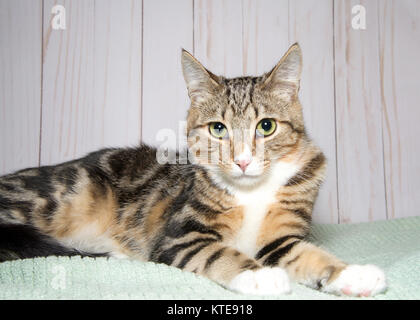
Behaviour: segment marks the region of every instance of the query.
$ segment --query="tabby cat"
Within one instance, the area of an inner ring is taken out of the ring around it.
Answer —
[[[310,229],[311,213],[326,167],[326,160],[322,152],[309,138],[305,130],[298,94],[302,63],[300,47],[295,43],[271,71],[259,77],[243,77],[228,79],[209,72],[188,51],[182,50],[183,72],[191,102],[187,119],[188,163],[161,163],[155,149],[144,145],[134,148],[110,148],[91,153],[83,158],[58,165],[26,169],[0,178],[0,260],[5,260],[52,255],[76,255],[124,257],[167,264],[208,277],[228,289],[247,294],[280,294],[290,292],[290,279],[323,291],[341,295],[370,296],[383,292],[386,286],[384,273],[374,265],[349,265],[305,240]]]

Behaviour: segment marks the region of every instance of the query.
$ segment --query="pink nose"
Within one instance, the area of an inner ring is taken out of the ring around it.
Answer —
[[[252,160],[242,160],[234,162],[240,167],[243,172],[245,172],[246,168],[247,168],[251,161]]]

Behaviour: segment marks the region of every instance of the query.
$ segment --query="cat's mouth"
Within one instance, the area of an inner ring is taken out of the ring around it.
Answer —
[[[231,175],[229,180],[232,185],[243,188],[254,188],[254,187],[259,185],[265,182],[268,176],[265,171],[262,173],[257,175],[253,175],[245,173],[243,173],[240,175],[233,176]]]
[[[253,178],[257,179],[263,174],[261,173],[250,173],[242,172],[242,173],[235,175],[233,175],[234,177],[239,179],[244,178]]]

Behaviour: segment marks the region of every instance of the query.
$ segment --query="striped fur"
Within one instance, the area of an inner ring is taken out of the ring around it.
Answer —
[[[194,143],[210,143],[191,155],[191,162],[184,164],[159,164],[156,160],[156,149],[144,145],[134,148],[110,148],[91,153],[83,158],[54,166],[26,169],[0,178],[0,226],[15,228],[20,226],[32,228],[45,249],[41,251],[30,243],[25,243],[25,250],[10,245],[0,235],[0,260],[54,254],[70,254],[105,255],[131,258],[167,264],[206,276],[227,287],[234,283],[237,290],[238,280],[266,277],[271,271],[265,267],[282,267],[294,279],[315,288],[321,288],[335,279],[346,266],[343,262],[304,240],[310,229],[311,213],[326,167],[325,157],[306,135],[300,104],[297,98],[301,65],[300,48],[295,44],[272,71],[260,77],[247,77],[228,79],[214,75],[206,70],[185,50],[182,55],[183,68],[191,103],[187,121],[189,146],[191,151]],[[257,154],[256,150],[262,146],[262,140],[255,137],[255,129],[259,119],[274,118],[278,124],[274,135],[263,139],[263,153]],[[254,171],[249,174],[239,174],[234,158],[245,151],[252,151]],[[219,121],[227,125],[231,138],[226,140],[215,139],[209,135],[208,124],[213,121]],[[208,163],[209,154],[218,156],[216,162]],[[245,277],[236,278],[246,271]]]

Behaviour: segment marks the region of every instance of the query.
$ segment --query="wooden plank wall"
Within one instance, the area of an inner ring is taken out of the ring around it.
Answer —
[[[141,139],[141,122],[142,32],[142,5],[141,1],[119,0],[73,0],[61,1],[44,0],[43,40],[43,76],[41,138],[41,165],[55,163],[72,159],[82,156],[88,152],[105,146],[134,145]],[[62,4],[66,9],[66,30],[54,30],[51,26],[51,8],[57,4]]]
[[[374,0],[361,1],[357,0],[341,0],[335,2],[334,11],[335,21],[334,25],[335,33],[335,73],[336,95],[337,165],[340,214],[340,221],[344,222],[386,219],[386,208],[383,157],[382,128],[382,112],[380,88],[379,55],[378,44],[379,34],[377,14],[370,14],[366,22],[366,30],[352,30],[351,25],[352,15],[348,14],[354,5],[361,4],[366,8],[366,12],[378,13],[378,2]]]
[[[158,144],[157,133],[162,127],[181,131],[189,103],[181,72],[180,57],[181,48],[187,49],[212,71],[226,76],[255,75],[268,71],[281,57],[291,44],[298,41],[303,49],[304,66],[300,97],[308,130],[312,138],[322,147],[329,161],[327,176],[314,211],[315,222],[344,223],[379,220],[420,215],[420,144],[416,136],[420,134],[418,103],[420,96],[418,75],[420,71],[420,3],[415,0],[169,0],[0,0],[0,175],[25,167],[57,163],[75,158],[102,147],[134,145],[141,141],[152,144]],[[52,29],[52,7],[58,4],[66,8],[66,30]],[[362,4],[366,9],[366,30],[352,29],[353,7]]]
[[[379,48],[380,62],[380,79],[383,116],[383,130],[386,195],[388,207],[388,218],[406,217],[419,214],[420,200],[420,142],[419,138],[420,128],[418,124],[420,117],[419,103],[420,99],[420,64],[419,60],[420,52],[420,1],[396,1],[378,1],[379,11],[380,44]]]
[[[24,0],[11,1],[5,0],[0,0],[0,174],[30,166],[37,166],[39,162],[40,139],[41,81],[42,66],[41,62],[42,40],[42,1]]]

